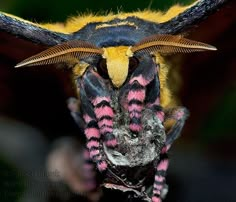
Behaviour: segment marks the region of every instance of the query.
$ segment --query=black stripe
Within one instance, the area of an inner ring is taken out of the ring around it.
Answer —
[[[96,162],[99,164],[100,164],[104,162],[104,160],[102,159]]]
[[[95,108],[98,108],[106,106],[110,106],[110,103],[104,100],[102,101],[95,106]]]
[[[99,147],[91,146],[93,147],[89,148],[89,151],[99,150]]]
[[[105,127],[113,129],[113,128],[114,127],[104,124],[99,128],[101,129],[105,128]]]
[[[156,112],[163,111],[163,107],[162,107],[159,105],[154,105],[150,108],[152,109]]]
[[[133,104],[142,105],[144,103],[140,101],[141,100],[135,99],[131,99],[128,104],[129,106]]]
[[[160,198],[160,195],[156,193],[155,192],[154,196]]]
[[[101,156],[101,154],[100,153],[95,155],[91,158],[94,159],[96,160],[96,158]]]
[[[166,175],[166,170],[158,170],[156,176],[160,176],[165,177]]]
[[[87,143],[91,141],[94,141],[99,142],[99,138],[93,137],[91,137],[88,141]]]
[[[90,121],[87,125],[87,128],[94,128],[99,129],[96,121],[94,120]]]
[[[138,83],[139,82],[135,82],[131,85],[130,90],[133,91],[137,91],[142,90],[145,88]]]
[[[160,156],[160,161],[167,159],[168,161],[168,155],[165,151],[165,153],[161,153]]]
[[[141,123],[141,119],[136,117],[132,117],[130,120],[130,123],[138,125],[142,124]]]
[[[158,185],[162,185],[165,184],[165,179],[163,182],[157,181],[155,179],[154,184]]]
[[[136,110],[132,110],[131,113],[134,113],[132,112],[139,114],[141,114],[141,112]]]
[[[108,132],[104,134],[103,133],[105,141],[107,141],[115,139],[115,138],[114,134]]]
[[[112,120],[112,117],[108,115],[105,115],[101,117],[98,119],[98,123],[99,122],[105,119],[108,120]]]

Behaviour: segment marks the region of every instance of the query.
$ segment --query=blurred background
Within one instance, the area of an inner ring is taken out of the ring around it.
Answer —
[[[208,43],[217,47],[218,52],[207,52],[190,54],[173,58],[173,60],[179,68],[181,79],[177,95],[181,104],[189,109],[191,114],[187,122],[181,137],[171,149],[170,154],[171,163],[167,178],[169,186],[169,193],[165,201],[172,202],[209,202],[236,201],[234,193],[236,185],[236,61],[235,53],[236,48],[236,2],[231,1],[228,5],[188,32],[188,38]],[[14,69],[14,65],[20,61],[46,48],[12,37],[0,32],[0,202],[13,202],[17,201],[28,202],[65,201],[82,201],[72,197],[50,197],[47,191],[51,189],[45,169],[46,158],[53,144],[58,138],[66,136],[75,137],[79,140],[76,127],[67,109],[65,100],[69,97],[74,95],[74,90],[71,86],[71,75],[69,70],[51,67],[45,68],[30,68]],[[89,0],[85,1],[73,0],[68,1],[42,0],[7,1],[1,0],[0,5],[0,10],[36,22],[58,22],[65,21],[68,16],[74,16],[79,13],[106,13],[106,11],[134,11],[147,8],[164,11],[176,3],[185,5],[193,1],[190,0],[174,0],[164,1],[156,0],[148,1],[136,0],[135,2],[122,0],[107,1],[103,0],[97,1]]]

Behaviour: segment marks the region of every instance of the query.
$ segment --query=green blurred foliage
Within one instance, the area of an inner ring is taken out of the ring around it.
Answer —
[[[149,8],[153,10],[166,10],[174,4],[180,3],[178,4],[185,5],[190,3],[194,0],[150,0],[146,1],[142,0],[131,1],[125,0],[111,0],[113,1],[102,0],[98,1],[94,0],[88,0],[84,1],[74,0],[67,1],[63,0],[33,0],[4,0],[0,2],[0,10],[6,12],[31,20],[39,22],[49,22],[64,21],[69,16],[73,16],[79,13],[86,13],[90,12],[95,13],[106,13],[107,11],[111,11],[116,12],[121,10],[126,12],[131,11],[143,10]]]

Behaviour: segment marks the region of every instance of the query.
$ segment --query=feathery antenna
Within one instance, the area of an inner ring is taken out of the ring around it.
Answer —
[[[199,51],[212,50],[217,50],[215,47],[207,44],[187,39],[179,35],[153,35],[151,36],[146,38],[142,40],[132,47],[130,51],[135,52],[141,51],[149,53],[151,52],[168,53],[186,53]]]
[[[24,60],[16,65],[15,67],[31,66],[53,64],[63,62],[70,62],[74,61],[78,62],[80,59],[91,56],[96,55],[102,55],[104,51],[100,48],[99,48],[92,44],[83,41],[76,40],[72,41],[71,41],[60,44],[52,47],[42,52]]]

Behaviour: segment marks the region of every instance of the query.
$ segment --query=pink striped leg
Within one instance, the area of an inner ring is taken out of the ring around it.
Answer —
[[[173,119],[177,121],[167,133],[166,143],[161,152],[160,157],[159,163],[157,164],[155,178],[153,189],[153,193],[152,202],[161,202],[161,193],[165,184],[165,178],[166,172],[168,168],[169,162],[168,158],[167,153],[174,141],[179,137],[183,127],[186,119],[188,116],[188,112],[186,108],[182,107],[178,107],[178,108],[167,110],[166,115],[166,119]]]
[[[87,115],[84,115],[85,122],[87,123],[86,130],[85,128],[85,133],[87,140],[87,147],[89,150],[90,158],[96,163],[98,168],[101,172],[106,170],[107,168],[107,164],[105,160],[103,160],[100,150],[100,134],[98,126],[96,121]]]
[[[111,148],[115,148],[117,145],[117,141],[113,133],[113,121],[114,113],[112,108],[111,107],[110,102],[111,102],[109,90],[108,90],[104,80],[101,76],[92,69],[89,70],[91,71],[87,71],[85,75],[83,77],[83,85],[82,85],[86,93],[86,95],[89,99],[93,106],[95,115],[98,122],[99,129],[105,144],[107,146]]]
[[[86,124],[84,132],[87,140],[87,147],[89,151],[89,155],[92,160],[96,163],[97,167],[101,172],[106,170],[107,168],[107,164],[105,160],[103,158],[100,149],[100,137],[101,137],[99,129],[96,118],[94,113],[92,104],[89,101],[85,94],[84,90],[82,89],[80,90],[81,104],[81,109],[83,114],[83,118]]]
[[[141,57],[137,56],[139,60],[139,64],[138,66],[131,76],[131,78],[126,88],[129,90],[127,96],[128,106],[128,110],[130,118],[130,130],[135,133],[137,133],[141,131],[142,130],[141,115],[146,97],[146,90],[148,85],[154,80],[156,75],[157,75],[157,67],[153,60],[152,60],[151,56],[143,55]]]
[[[137,133],[142,130],[141,119],[141,113],[143,109],[143,107],[145,96],[145,87],[141,85],[135,80],[132,84],[131,82],[130,92],[129,90],[127,98],[128,100],[128,109],[130,120],[130,130],[133,132]]]
[[[97,185],[96,186],[95,173],[94,164],[91,158],[90,157],[89,150],[86,148],[83,153],[84,161],[83,167],[84,181],[83,181],[86,191],[91,191],[95,189]],[[80,130],[83,130],[84,128],[84,122],[78,110],[78,100],[75,98],[69,98],[67,101],[67,105],[69,110],[71,111],[71,115],[74,119]],[[95,143],[91,141],[89,143],[88,141],[87,147],[91,149],[93,144],[95,144],[95,146],[99,147],[99,143],[97,140]]]
[[[96,97],[92,102],[94,106],[95,110],[95,114],[98,121],[98,125],[100,130],[100,132],[103,138],[105,145],[110,148],[115,148],[117,145],[117,141],[113,133],[113,120],[114,114],[113,110],[110,105],[110,101],[111,101],[110,97]]]
[[[162,201],[161,197],[161,193],[165,185],[165,180],[166,172],[168,168],[169,162],[167,154],[168,149],[169,151],[170,145],[168,146],[164,146],[162,150],[160,155],[160,159],[156,167],[156,171],[154,183],[153,187],[153,191],[152,202],[160,202]]]

